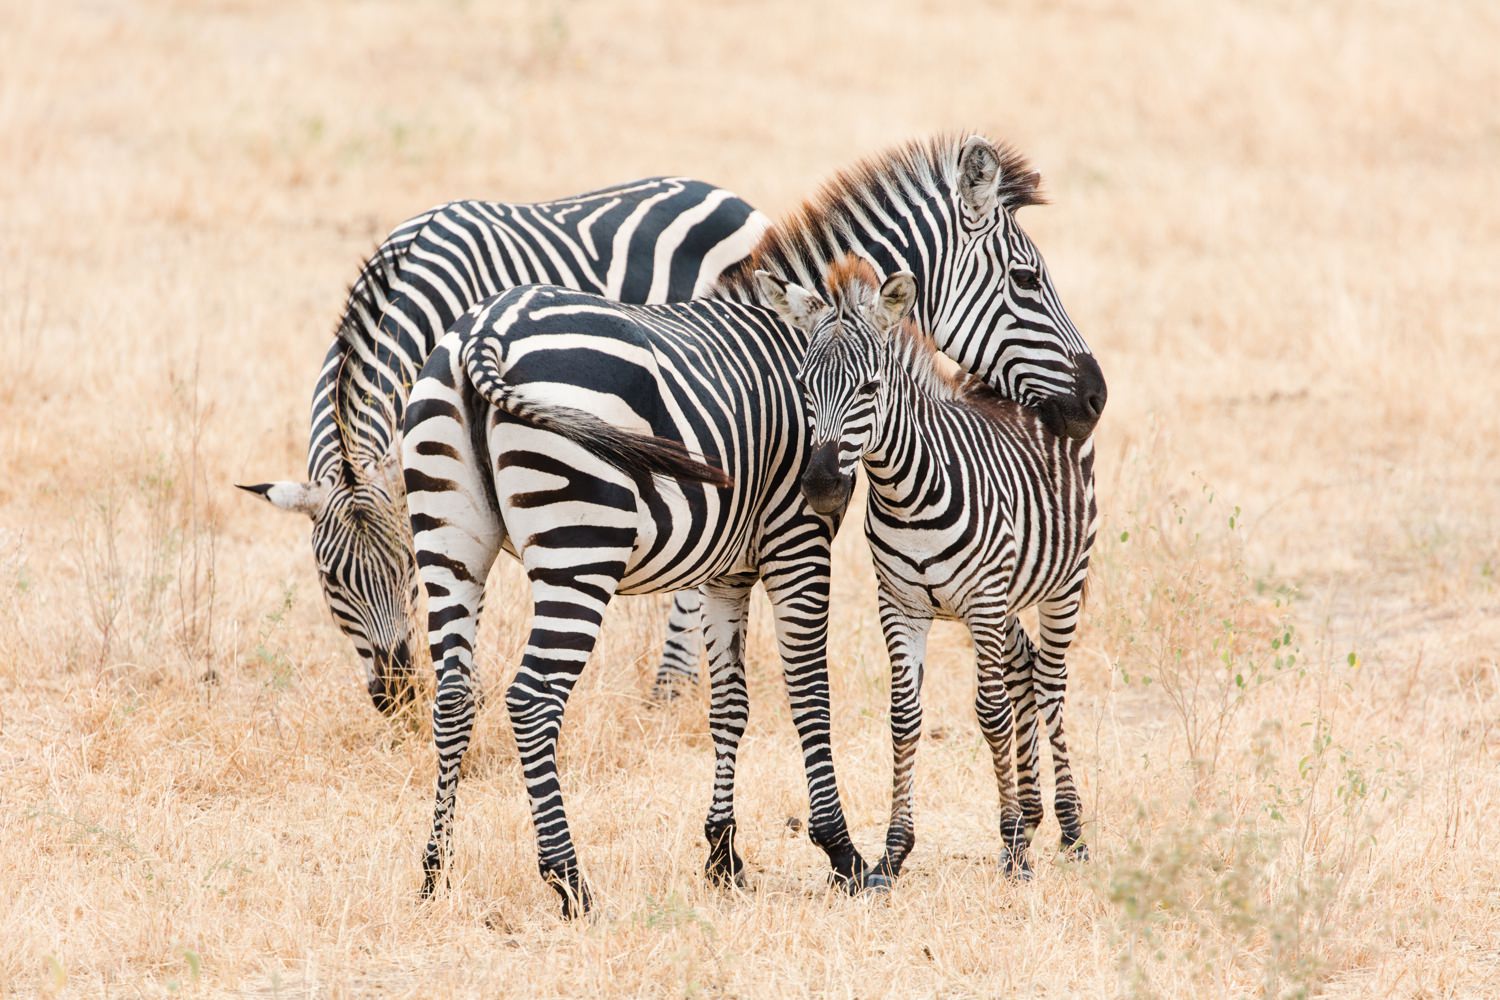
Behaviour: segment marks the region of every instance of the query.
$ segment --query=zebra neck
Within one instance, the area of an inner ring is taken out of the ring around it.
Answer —
[[[937,411],[946,402],[931,396],[901,361],[901,352],[890,352],[884,376],[885,410],[864,457],[864,464],[872,494],[890,511],[903,511],[927,505],[933,497],[947,493],[948,468],[941,449],[932,445],[934,426],[940,415]]]

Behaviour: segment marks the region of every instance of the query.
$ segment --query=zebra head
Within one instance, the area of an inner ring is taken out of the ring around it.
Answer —
[[[809,335],[809,347],[797,376],[807,402],[811,433],[809,462],[798,483],[808,503],[818,514],[831,515],[843,510],[852,492],[855,470],[874,442],[876,428],[884,425],[886,356],[892,331],[910,315],[917,301],[917,284],[911,272],[897,272],[877,286],[873,270],[867,263],[852,257],[830,269],[828,279],[836,304],[830,305],[813,292],[761,270],[756,276],[763,297],[785,322]]]
[[[945,273],[924,285],[924,323],[947,353],[965,369],[1038,413],[1051,432],[1080,440],[1091,435],[1107,400],[1107,387],[1097,361],[1065,311],[1039,251],[1015,219],[1017,209],[1040,202],[1039,177],[1018,153],[973,135],[959,149],[951,193],[954,228],[951,259]]]
[[[416,602],[416,571],[398,453],[393,453],[380,461],[362,465],[342,460],[340,473],[321,481],[285,481],[240,487],[281,509],[306,514],[312,520],[312,542],[321,586],[336,625],[352,640],[364,666],[369,694],[378,709],[387,714],[411,698],[411,622]]]

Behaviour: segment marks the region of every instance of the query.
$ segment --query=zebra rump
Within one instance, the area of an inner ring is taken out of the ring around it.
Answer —
[[[733,486],[733,480],[723,469],[696,455],[679,442],[663,437],[626,431],[585,411],[572,407],[545,403],[528,397],[524,391],[504,380],[491,338],[475,337],[466,346],[461,358],[467,378],[476,391],[493,406],[524,422],[561,435],[577,443],[624,473],[631,476],[654,475],[726,488]]]

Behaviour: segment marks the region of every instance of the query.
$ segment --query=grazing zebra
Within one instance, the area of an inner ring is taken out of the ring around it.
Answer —
[[[1092,440],[1057,435],[1032,414],[970,377],[950,379],[934,368],[935,346],[908,320],[918,292],[910,273],[895,273],[881,284],[868,264],[852,256],[829,272],[826,284],[832,301],[762,271],[763,294],[785,321],[805,331],[811,342],[800,372],[812,422],[811,459],[800,481],[804,495],[816,511],[842,510],[852,489],[855,468],[862,460],[869,484],[866,529],[879,586],[880,619],[891,663],[891,721],[894,753],[893,804],[880,871],[894,879],[915,842],[912,802],[914,756],[921,725],[921,689],[927,633],[935,616],[962,620],[973,636],[978,672],[977,714],[991,751],[1000,792],[1004,866],[1009,874],[1030,874],[1025,851],[1041,819],[1036,717],[1039,711],[1050,734],[1063,848],[1083,857],[1078,793],[1069,768],[1062,718],[1066,679],[1065,657],[1079,618],[1096,521]],[[1032,605],[1039,609],[1040,647],[1034,649],[1016,615]],[[1021,741],[1020,791],[1011,780],[1012,735]]]
[[[949,358],[1005,396],[1035,408],[1050,430],[1073,437],[1088,436],[1108,397],[1102,373],[1066,314],[1038,250],[1013,217],[1017,209],[1042,202],[1039,176],[1018,152],[977,137],[942,136],[873,158],[838,176],[764,250],[757,265],[745,263],[725,273],[713,295],[741,300],[753,292],[752,266],[762,266],[786,278],[817,288],[823,269],[848,250],[870,261],[879,273],[912,272],[920,289],[913,318]],[[700,600],[697,594],[678,594],[669,622],[655,689],[661,693],[694,670],[702,643],[697,632]]]
[[[521,559],[532,585],[533,615],[529,640],[506,699],[529,794],[543,879],[560,893],[565,917],[587,910],[590,901],[564,811],[555,753],[567,699],[595,644],[605,608],[614,595],[702,588],[711,693],[710,722],[716,759],[713,797],[705,824],[710,878],[738,885],[744,865],[735,849],[734,786],[736,756],[749,712],[742,649],[750,590],[759,579],[771,600],[793,719],[801,741],[810,801],[809,837],[827,852],[837,881],[852,891],[889,882],[867,866],[850,841],[833,769],[826,653],[830,543],[840,512],[809,509],[797,486],[812,449],[795,376],[807,348],[807,335],[756,302],[754,269],[772,269],[785,278],[820,277],[856,228],[865,235],[855,244],[888,257],[898,245],[926,266],[919,282],[926,313],[970,363],[1040,410],[1058,430],[1085,437],[1097,420],[1105,389],[1097,364],[1058,303],[1035,249],[1013,221],[1012,208],[1034,198],[1036,180],[1017,155],[976,137],[911,144],[849,172],[762,240],[749,264],[728,271],[713,297],[675,305],[630,306],[550,286],[515,288],[472,308],[438,344],[413,389],[403,443],[405,481],[420,576],[427,593],[430,649],[438,678],[433,720],[438,762],[433,828],[424,860],[424,893],[432,893],[448,859],[460,766],[475,721],[474,640],[489,568],[502,549]],[[590,443],[599,420],[650,440],[662,455],[679,448],[724,470],[733,487],[655,480],[619,445],[606,455]],[[591,416],[570,431],[560,407]]]
[[[400,475],[398,437],[410,385],[442,333],[473,304],[510,287],[542,281],[637,303],[685,300],[708,290],[724,270],[747,256],[769,221],[744,201],[722,188],[687,178],[651,178],[551,202],[531,204],[455,201],[411,218],[395,228],[364,266],[350,291],[336,335],[314,389],[307,480],[243,486],[281,509],[302,512],[312,519],[312,544],[322,588],[335,622],[353,642],[364,667],[369,694],[378,710],[389,713],[411,697],[410,622],[415,603],[416,573]],[[674,640],[682,662],[695,664],[698,656],[692,633]]]

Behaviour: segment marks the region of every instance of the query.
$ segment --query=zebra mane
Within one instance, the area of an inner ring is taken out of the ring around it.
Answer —
[[[371,392],[359,384],[362,374],[368,383],[367,366],[385,350],[380,341],[379,328],[390,300],[402,249],[382,246],[365,259],[346,295],[346,303],[335,330],[334,349],[337,353],[337,368],[328,392],[340,460],[340,472],[345,482],[352,486],[361,466],[379,460],[381,445],[367,440],[371,435],[360,433],[361,425],[369,422],[360,415],[359,400],[370,402]],[[395,411],[394,403],[382,392],[376,405]]]
[[[725,271],[718,282],[721,290],[754,294],[754,271],[766,270],[794,280],[819,277],[826,262],[839,258],[864,219],[900,216],[899,206],[929,196],[953,191],[958,184],[960,158],[965,142],[977,132],[958,131],[912,140],[865,159],[836,173],[817,193],[770,227],[747,259]],[[1039,177],[1023,154],[1011,145],[987,138],[1000,158],[1001,202],[1010,210],[1044,202]]]

